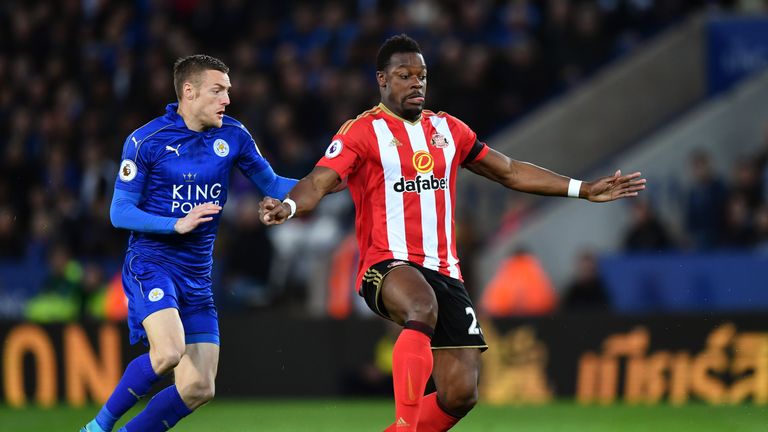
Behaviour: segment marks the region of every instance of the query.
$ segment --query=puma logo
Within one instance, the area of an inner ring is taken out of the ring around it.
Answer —
[[[178,156],[180,156],[178,151],[180,146],[180,144],[176,146],[176,148],[169,146],[168,145],[164,148],[169,151],[173,151]]]
[[[134,146],[137,147],[139,143],[138,142],[135,137],[132,136],[131,139],[134,143]]]

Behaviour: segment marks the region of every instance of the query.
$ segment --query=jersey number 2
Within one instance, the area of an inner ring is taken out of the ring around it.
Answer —
[[[479,328],[475,312],[472,307],[466,307],[465,310],[466,314],[471,316],[472,318],[472,322],[469,327],[468,330],[468,334],[475,335],[477,335],[481,333],[481,329]]]

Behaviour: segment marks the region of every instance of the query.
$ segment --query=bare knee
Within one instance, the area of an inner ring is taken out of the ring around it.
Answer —
[[[438,398],[442,407],[450,414],[461,417],[465,415],[474,408],[478,400],[478,392],[476,386],[464,385],[462,386],[454,386],[446,391],[439,392]]]
[[[213,399],[215,394],[215,386],[214,382],[200,379],[187,383],[181,384],[177,382],[177,388],[182,399],[189,408],[193,410]]]
[[[411,304],[407,315],[405,321],[409,321],[413,320],[421,322],[428,325],[433,328],[436,326],[438,313],[438,309],[436,301],[425,301],[421,302],[417,301]]]
[[[150,350],[150,357],[153,369],[158,375],[163,375],[169,372],[178,365],[184,353],[184,347],[164,346],[162,347],[152,347]]]

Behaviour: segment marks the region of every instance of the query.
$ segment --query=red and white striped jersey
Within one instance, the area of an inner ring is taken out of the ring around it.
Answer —
[[[456,176],[459,166],[484,157],[489,148],[477,139],[476,134],[463,122],[445,113],[435,113],[425,110],[417,121],[411,122],[397,116],[383,105],[379,105],[344,123],[334,137],[324,156],[316,165],[334,169],[347,184],[356,208],[356,234],[361,255],[356,286],[360,286],[363,272],[373,264],[388,259],[408,260],[456,279],[462,279],[457,256],[454,225],[455,189]]]

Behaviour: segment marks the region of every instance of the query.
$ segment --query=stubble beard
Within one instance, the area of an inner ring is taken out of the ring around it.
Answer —
[[[414,120],[418,118],[421,114],[423,110],[423,105],[418,108],[412,108],[407,105],[404,101],[401,106],[403,117],[410,120]]]

